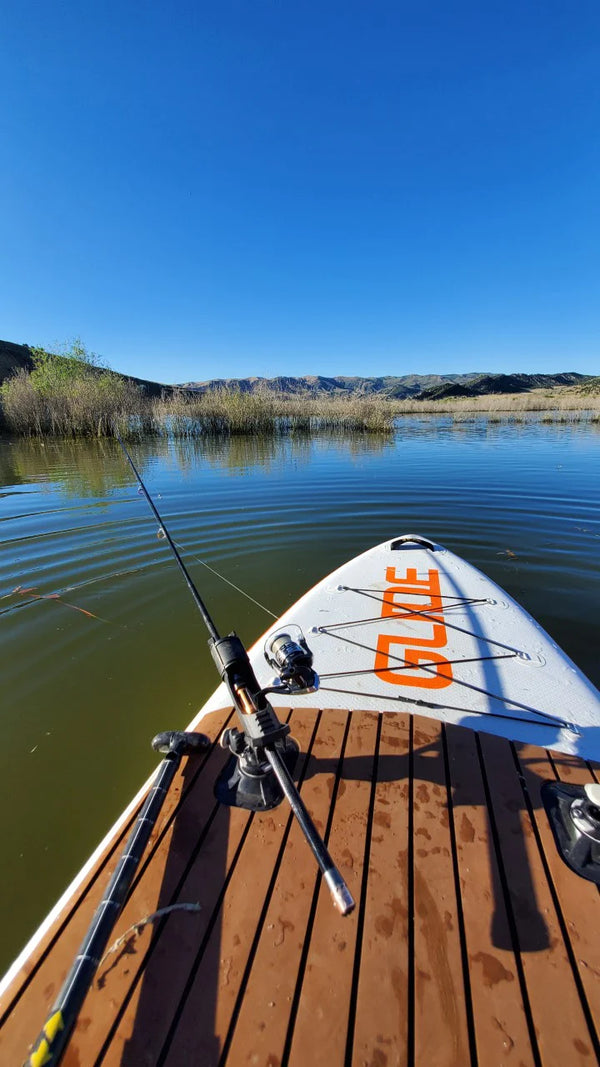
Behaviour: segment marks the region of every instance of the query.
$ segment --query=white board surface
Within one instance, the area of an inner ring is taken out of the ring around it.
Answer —
[[[530,615],[481,572],[442,546],[397,538],[379,545],[359,555],[325,578],[295,603],[249,652],[260,684],[271,685],[275,674],[262,655],[268,635],[292,623],[300,626],[313,653],[321,684],[318,693],[292,697],[277,693],[270,698],[276,707],[347,708],[351,710],[412,711],[445,721],[593,759],[600,759],[600,693]],[[228,703],[227,691],[222,684],[202,710],[202,714]]]

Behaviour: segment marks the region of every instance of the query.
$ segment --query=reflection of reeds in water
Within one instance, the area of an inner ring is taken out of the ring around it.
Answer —
[[[285,438],[268,435],[235,435],[231,437],[216,436],[196,437],[188,435],[173,436],[170,442],[169,454],[175,461],[179,470],[185,473],[192,472],[202,463],[207,463],[212,467],[232,472],[241,471],[251,468],[262,468],[269,471],[278,462],[282,461],[291,442]],[[162,439],[167,444],[167,438]]]
[[[170,444],[170,452],[182,471],[192,471],[203,461],[215,468],[235,475],[253,469],[269,471],[283,464],[306,465],[314,458],[315,442],[311,436],[297,435],[256,436],[239,434],[228,437],[173,437]],[[335,432],[321,432],[318,439],[320,449],[332,447],[345,450],[352,456],[377,453],[394,445],[394,437],[387,434],[372,433],[365,435]]]
[[[52,488],[58,485],[68,498],[84,496],[104,497],[114,490],[133,485],[133,476],[115,439],[77,439],[66,437],[55,437],[43,440],[38,437],[15,437],[5,441],[0,450],[0,485],[45,484]],[[157,459],[185,474],[192,472],[204,463],[232,474],[242,473],[254,469],[269,471],[281,464],[307,464],[314,456],[315,438],[303,435],[269,435],[238,434],[230,436],[172,436],[148,435],[133,444],[135,461],[143,475],[150,464]],[[393,445],[394,436],[389,434],[322,433],[318,437],[320,448],[333,447],[346,450],[354,456],[379,452]]]
[[[313,447],[310,438],[289,436],[258,437],[253,435],[236,435],[229,438],[206,438],[201,446],[204,459],[213,467],[234,474],[242,473],[254,469],[261,469],[267,472],[286,464],[305,465],[313,458]]]
[[[7,485],[46,483],[53,489],[58,484],[67,497],[77,498],[84,494],[99,497],[105,496],[110,490],[128,485],[131,480],[116,442],[109,439],[88,440],[59,437],[42,440],[36,437],[18,437],[5,442],[0,450],[0,484]]]
[[[527,426],[559,424],[590,430],[600,429],[600,420],[569,419],[567,411],[555,418],[546,413],[512,419],[503,414],[467,413],[450,418],[415,417],[398,420],[396,433],[357,433],[339,428],[327,431],[323,428],[317,435],[298,433],[213,435],[182,435],[152,434],[141,437],[134,444],[135,460],[143,474],[154,460],[160,460],[184,474],[192,472],[203,463],[234,475],[256,469],[269,471],[282,464],[308,464],[314,457],[315,450],[334,448],[357,458],[382,452],[401,442],[405,435],[444,439],[448,434],[492,435],[512,426],[512,433],[527,432]],[[77,439],[66,437],[13,437],[0,447],[0,486],[38,483],[59,484],[68,497],[86,496],[103,497],[116,488],[123,488],[133,484],[132,476],[117,442],[111,438]]]

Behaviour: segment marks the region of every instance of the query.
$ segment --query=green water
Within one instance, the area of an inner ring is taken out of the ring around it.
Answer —
[[[184,726],[217,684],[200,617],[115,442],[0,440],[0,662],[2,676],[0,770],[4,798],[0,813],[4,876],[0,883],[0,972],[6,968],[155,764],[148,740],[160,729]],[[466,557],[519,599],[599,686],[597,613],[600,598],[600,433],[592,426],[503,425],[405,419],[394,438],[235,439],[230,442],[146,442],[133,448],[140,469],[222,632],[234,628],[249,643],[267,627],[270,617],[207,571],[194,557],[205,560],[277,614],[326,573],[361,550],[402,532],[422,532]]]

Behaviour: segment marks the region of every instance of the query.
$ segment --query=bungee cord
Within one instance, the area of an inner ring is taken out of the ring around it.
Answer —
[[[321,686],[319,691],[337,693],[347,695],[354,695],[379,701],[385,700],[395,702],[408,703],[415,706],[435,710],[441,710],[458,712],[466,715],[477,716],[481,715],[548,728],[551,725],[556,725],[573,732],[580,732],[571,724],[559,719],[553,719],[549,722],[537,720],[504,712],[489,710],[485,712],[475,709],[457,707],[452,705],[429,702],[419,698],[412,698],[396,694],[385,696],[379,694],[341,689],[325,686]],[[531,709],[536,714],[545,715],[545,713]]]
[[[529,658],[527,653],[484,635],[475,634],[471,631],[447,621],[446,617],[442,618],[434,613],[423,610],[413,610],[410,605],[402,604],[398,606],[406,609],[404,613],[395,613],[389,616],[389,620],[419,617],[438,624],[442,623],[445,627],[464,634],[478,640],[483,640],[487,643],[514,653],[521,658]],[[331,624],[330,630],[343,628],[349,625],[359,625],[382,620],[380,616],[344,623]],[[342,587],[344,591],[358,592],[381,603],[385,602],[383,598],[363,590],[350,587]],[[469,598],[463,598],[469,603],[488,603],[485,598],[475,602]]]
[[[493,660],[513,659],[517,657],[511,653],[505,653],[507,654],[474,657],[462,659],[446,660],[447,665],[455,665]],[[320,679],[326,679],[379,673],[379,669],[374,667],[369,668],[355,669],[347,671],[334,672],[319,675]],[[415,669],[415,664],[405,663],[393,669],[397,671]],[[435,664],[431,663],[425,666],[432,666]]]
[[[557,724],[573,732],[578,732],[575,725],[548,713],[503,696],[464,680],[453,677],[453,683],[490,698],[523,710],[543,717],[553,724]],[[318,631],[334,639],[346,642],[364,650],[375,654],[377,650],[369,646],[333,632],[327,627],[319,627]],[[411,664],[403,657],[388,653],[388,658],[395,661],[400,665],[398,669],[414,669],[414,664]],[[420,663],[419,668],[432,675],[437,675],[435,667]],[[510,650],[516,654],[506,658],[515,658],[519,656],[518,650]],[[382,695],[378,693],[378,699],[385,699]],[[482,711],[474,713],[490,714]]]

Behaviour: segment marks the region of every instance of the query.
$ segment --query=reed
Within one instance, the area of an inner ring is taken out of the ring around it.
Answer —
[[[449,415],[456,421],[468,420],[479,417],[485,417],[491,421],[530,421],[534,420],[558,422],[585,421],[598,421],[600,417],[600,390],[587,390],[582,386],[558,388],[554,390],[532,390],[526,393],[489,395],[483,396],[422,401],[411,399],[393,402],[394,415]]]
[[[4,427],[15,434],[44,436],[49,435],[80,437],[99,437],[112,435],[117,426],[129,433],[133,427],[138,432],[151,432],[152,428],[145,399],[138,388],[130,382],[108,374],[76,377],[47,389],[40,388],[32,375],[20,370],[15,376],[2,386],[1,395]]]
[[[163,394],[160,399],[149,399],[139,387],[109,372],[91,372],[87,369],[66,367],[68,373],[54,374],[20,371],[2,386],[0,394],[4,428],[18,435],[111,436],[117,431],[124,436],[149,434],[181,437],[246,435],[311,434],[322,432],[384,433],[393,430],[394,412],[385,400],[365,398],[320,399],[275,394],[267,391],[250,394],[235,390],[219,390],[198,394],[182,390]]]
[[[276,394],[266,390],[250,394],[235,390],[213,390],[200,395],[182,391],[154,402],[152,410],[156,431],[181,436],[304,434],[311,434],[326,431],[375,433],[388,432],[393,429],[394,414],[388,401],[356,398],[319,400],[311,397]]]
[[[149,408],[142,390],[132,382],[105,368],[96,355],[88,351],[79,339],[75,339],[59,354],[52,354],[41,348],[31,350],[34,366],[32,371],[21,369],[0,387],[0,403],[3,427],[16,434],[44,436],[100,437],[113,435],[115,427],[136,427],[139,432],[151,429],[148,423]]]

